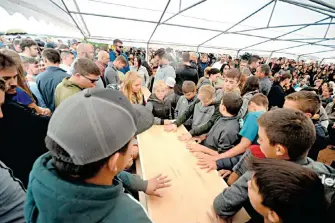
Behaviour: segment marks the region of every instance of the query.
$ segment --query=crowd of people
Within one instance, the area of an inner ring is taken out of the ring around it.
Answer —
[[[141,191],[153,196],[161,196],[161,189],[171,187],[170,179],[162,173],[151,179],[145,180],[135,174],[133,162],[138,158],[140,148],[135,137],[155,125],[162,125],[167,132],[176,131],[179,126],[184,125],[188,132],[178,137],[198,160],[197,166],[208,171],[217,170],[229,186],[214,199],[213,206],[219,222],[230,222],[233,216],[244,206],[253,222],[334,222],[335,171],[334,162],[331,166],[317,161],[320,150],[335,147],[335,133],[334,64],[320,64],[316,62],[295,61],[285,58],[262,58],[256,55],[245,54],[235,60],[229,55],[219,55],[217,59],[213,54],[190,52],[175,52],[170,49],[145,50],[133,48],[125,51],[122,40],[115,39],[111,50],[105,47],[97,48],[90,44],[72,40],[68,44],[48,42],[43,45],[41,41],[30,38],[15,39],[0,50],[0,132],[1,136],[0,171],[0,222],[151,222],[145,210],[136,199],[136,192]],[[149,97],[145,97],[144,88],[152,92]]]

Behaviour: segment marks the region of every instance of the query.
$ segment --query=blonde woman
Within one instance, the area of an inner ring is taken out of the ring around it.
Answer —
[[[121,90],[123,93],[128,99],[132,104],[139,104],[144,105],[146,104],[143,93],[141,89],[142,85],[142,78],[138,73],[134,71],[131,71],[127,73],[123,81],[122,85]]]

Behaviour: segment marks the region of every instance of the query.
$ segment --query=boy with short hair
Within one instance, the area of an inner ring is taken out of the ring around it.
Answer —
[[[187,144],[187,148],[192,152],[202,152],[207,154],[216,155],[225,152],[230,149],[237,144],[238,144],[240,139],[239,134],[240,127],[239,118],[237,115],[241,107],[243,102],[241,97],[234,93],[225,93],[222,98],[222,101],[220,107],[221,118],[216,122],[207,135],[199,140],[203,140],[201,145],[193,142],[192,141]]]
[[[260,148],[267,158],[288,160],[311,169],[315,171],[319,176],[324,174],[328,176],[335,173],[334,169],[322,163],[316,162],[306,156],[309,150],[315,141],[315,128],[311,120],[305,114],[300,111],[293,109],[280,108],[265,113],[259,117],[258,122],[259,126],[258,131]],[[219,217],[225,219],[232,217],[248,200],[248,181],[252,179],[252,172],[248,171],[246,164],[243,160],[248,153],[246,153],[239,163],[239,168],[235,170],[241,177],[233,184],[216,197],[214,201],[214,208]],[[326,196],[330,198],[334,195],[334,191]]]
[[[312,223],[316,222],[321,223],[332,222],[328,218],[327,207],[328,205],[324,195],[325,189],[319,176],[311,170],[294,163],[281,160],[271,159],[253,159],[249,161],[249,169],[254,172],[252,179],[248,181],[248,196],[252,206],[258,213],[264,217],[264,222],[297,222]]]
[[[241,79],[241,73],[238,69],[234,68],[233,68],[228,71],[228,72],[225,76],[223,84],[223,88],[224,92],[234,92],[240,94],[240,90],[238,86],[239,86]]]
[[[194,82],[192,81],[184,81],[182,87],[183,96],[180,97],[177,103],[175,110],[174,117],[177,118],[181,116],[187,109],[190,104],[196,99],[196,86]],[[192,118],[189,118],[184,124],[185,128],[189,130],[191,129],[192,123]]]
[[[198,154],[199,164],[202,168],[217,169],[219,166],[219,169],[226,169],[231,170],[239,161],[242,156],[250,146],[257,143],[257,139],[258,125],[257,120],[261,115],[267,111],[268,105],[268,101],[266,96],[260,93],[256,94],[250,99],[248,107],[248,113],[245,118],[243,126],[240,132],[241,139],[240,143],[229,150],[223,153],[218,155]]]
[[[213,115],[216,111],[216,107],[213,102],[215,98],[215,88],[209,85],[205,85],[199,89],[198,98],[199,99],[192,103],[185,112],[170,125],[166,126],[165,129],[167,131],[176,131],[178,126],[182,125],[184,123],[191,117],[193,118],[192,125],[192,129],[190,130],[190,134],[198,135],[197,132],[200,132],[200,134],[205,133],[203,129],[199,129],[198,127],[203,128],[204,124],[213,119]],[[209,131],[207,125],[204,129]],[[215,118],[217,119],[217,115]]]
[[[285,98],[284,108],[290,108],[297,109],[301,111],[307,115],[313,122],[315,127],[316,133],[316,140],[311,148],[308,153],[308,157],[316,161],[318,156],[319,152],[324,149],[328,146],[328,134],[327,130],[320,122],[316,114],[320,111],[321,103],[319,97],[315,93],[308,91],[299,91],[301,92],[296,92],[289,95]]]
[[[172,112],[171,101],[166,99],[166,97],[168,93],[168,87],[163,80],[156,82],[153,87],[153,92],[150,96],[147,102],[146,107],[148,109],[153,113],[154,117],[154,124],[159,125],[163,125],[170,124],[173,117],[172,118],[173,113]]]

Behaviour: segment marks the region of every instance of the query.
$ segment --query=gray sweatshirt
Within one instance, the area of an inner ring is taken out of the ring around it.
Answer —
[[[157,70],[154,81],[154,85],[157,81],[162,80],[164,80],[165,81],[167,77],[172,77],[174,79],[176,78],[176,74],[174,68],[170,65],[161,65],[161,67]]]
[[[24,187],[22,183],[18,179],[14,178],[12,170],[8,168],[5,164],[0,161],[0,219],[0,223],[25,223],[24,216],[24,204],[26,199],[26,195]]]
[[[194,108],[193,118],[192,125],[192,129],[197,127],[208,122],[214,113],[215,109],[215,107],[214,105],[206,106],[206,107],[201,104],[201,102],[200,102],[196,104]]]
[[[239,119],[236,115],[235,117],[222,117],[216,122],[207,135],[207,137],[203,144],[205,146],[221,153],[225,152],[233,147],[238,144],[240,139],[239,134],[240,128]]]
[[[256,91],[249,92],[243,95],[242,97],[243,103],[238,114],[239,117],[243,119],[246,115],[248,111],[248,106],[250,99],[256,94],[260,92],[258,90],[254,90]]]
[[[185,96],[181,96],[178,101],[175,110],[174,118],[176,119],[184,113],[192,102],[198,97],[196,96],[191,100],[186,99],[186,97]],[[187,126],[192,126],[192,118],[190,118],[183,124]]]
[[[149,75],[147,70],[144,66],[140,66],[140,67],[138,70],[137,67],[131,66],[130,69],[130,71],[135,71],[141,76],[142,82],[142,86],[144,86],[148,87],[149,83],[149,78],[150,80]]]
[[[252,156],[251,152],[249,149],[242,157],[238,164],[234,167],[233,171],[239,175],[240,177],[236,182],[226,189],[215,198],[213,206],[216,213],[223,219],[228,218],[236,214],[242,207],[245,202],[248,201],[248,181],[252,179],[253,173],[247,170],[246,164],[246,160]],[[335,178],[335,169],[322,163],[313,161],[312,159],[306,157],[294,162],[296,163],[313,170],[321,177],[323,176],[328,177]],[[329,201],[335,194],[334,185],[331,188],[326,188],[326,196]]]
[[[109,62],[108,65],[108,67],[106,68],[104,76],[105,80],[106,86],[111,84],[115,84],[119,85],[121,83],[117,69],[113,64],[113,62]]]

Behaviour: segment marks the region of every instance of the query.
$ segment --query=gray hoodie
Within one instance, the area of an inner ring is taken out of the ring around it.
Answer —
[[[203,144],[207,147],[217,151],[221,153],[225,152],[233,147],[238,144],[240,139],[239,134],[240,128],[239,119],[237,116],[233,117],[224,117],[224,116],[218,119],[218,120],[211,129],[207,135],[207,137]]]
[[[216,213],[223,219],[228,218],[236,214],[242,207],[245,202],[248,201],[248,181],[252,179],[253,173],[247,170],[246,164],[245,160],[246,160],[252,156],[251,152],[249,149],[242,157],[238,164],[234,167],[233,171],[241,176],[236,182],[226,189],[215,198],[213,206]],[[321,177],[331,177],[333,180],[335,177],[335,169],[322,163],[313,161],[311,158],[305,157],[294,162],[312,170],[313,170]],[[330,185],[325,184],[326,190],[326,197],[329,201],[333,197],[335,193],[334,186],[326,187]]]
[[[162,80],[164,80],[165,81],[167,77],[172,77],[174,79],[176,78],[176,74],[174,68],[170,65],[161,65],[157,71],[155,76],[154,83],[154,85],[157,81]]]
[[[182,115],[187,109],[191,103],[195,100],[197,96],[195,96],[192,100],[188,100],[185,96],[181,96],[178,101],[175,110],[175,114],[174,118],[176,119]],[[189,118],[184,124],[184,125],[189,126],[193,125],[192,124],[192,118]]]
[[[149,83],[149,78],[150,80],[149,75],[147,70],[144,66],[140,66],[140,67],[138,70],[137,67],[131,66],[130,69],[130,71],[135,71],[141,76],[142,82],[142,86],[144,86],[148,87]]]
[[[104,76],[105,80],[106,86],[111,84],[115,84],[119,85],[121,83],[117,69],[114,65],[113,62],[109,62],[108,65],[108,67],[106,68]]]
[[[256,91],[249,92],[245,94],[242,96],[243,102],[243,103],[240,109],[238,116],[243,119],[246,115],[248,111],[248,106],[250,99],[256,94],[260,92],[258,90],[254,90]]]
[[[192,125],[192,129],[202,125],[208,122],[214,113],[215,109],[215,107],[214,105],[206,106],[206,107],[201,104],[201,102],[200,102],[196,104],[194,108],[193,118]]]

